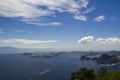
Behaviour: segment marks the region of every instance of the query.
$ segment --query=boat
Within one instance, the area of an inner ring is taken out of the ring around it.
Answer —
[[[50,70],[45,70],[42,72],[40,72],[40,75],[42,75],[50,72]]]

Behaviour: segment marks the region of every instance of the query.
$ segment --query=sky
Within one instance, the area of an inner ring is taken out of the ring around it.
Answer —
[[[90,51],[97,51],[116,50],[120,50],[120,9],[119,11],[120,5],[120,0],[0,0],[0,47],[5,47],[5,46],[21,48],[31,48],[46,49],[67,50],[71,50]]]

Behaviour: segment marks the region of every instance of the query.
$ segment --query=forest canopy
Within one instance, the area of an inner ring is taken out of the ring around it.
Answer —
[[[120,71],[116,71],[106,72],[108,71],[104,68],[100,68],[98,72],[95,74],[95,71],[93,69],[81,68],[81,69],[77,71],[72,73],[71,75],[71,79],[69,80],[120,80]]]

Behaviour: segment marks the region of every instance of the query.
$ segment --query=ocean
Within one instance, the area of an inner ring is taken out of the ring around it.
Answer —
[[[70,77],[71,73],[75,71],[80,69],[80,68],[84,67],[92,69],[94,69],[96,72],[100,67],[95,61],[87,60],[81,61],[79,56],[75,57],[76,56],[65,56],[65,55],[50,57],[51,58],[46,58],[32,57],[23,55],[7,54],[0,54],[0,80],[70,80]],[[120,70],[120,65],[116,65],[116,66],[107,67],[105,68],[109,71],[116,70]]]

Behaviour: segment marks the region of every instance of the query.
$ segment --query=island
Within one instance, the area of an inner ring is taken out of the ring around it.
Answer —
[[[55,56],[59,56],[61,53],[48,52],[38,52],[34,53],[30,52],[25,52],[21,55],[28,56],[36,58],[50,58]]]
[[[111,55],[104,53],[106,54],[103,54],[98,57],[93,58],[94,61],[95,59],[97,63],[101,65],[99,66],[113,66],[119,64],[120,64],[120,58],[116,55]]]
[[[97,62],[95,63],[97,63],[101,66],[113,66],[119,64],[120,64],[120,59],[119,55],[115,54],[103,53],[101,54],[98,55],[100,56],[91,57],[87,55],[82,55],[80,58],[80,60],[92,60]]]

